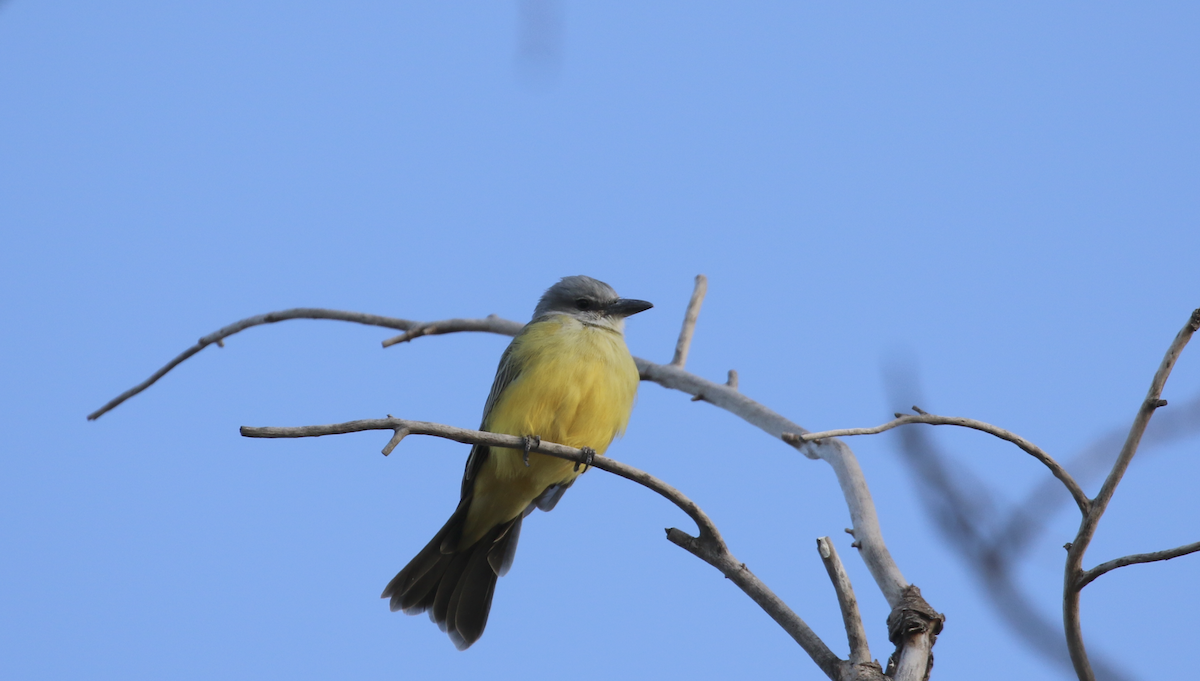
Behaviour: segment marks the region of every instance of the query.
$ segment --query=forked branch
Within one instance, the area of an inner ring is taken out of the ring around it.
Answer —
[[[1122,448],[1113,467],[1096,497],[1092,501],[1074,541],[1069,544],[1064,574],[1063,614],[1068,648],[1078,678],[1082,681],[1094,681],[1095,677],[1083,641],[1080,617],[1080,593],[1082,588],[1094,578],[1121,565],[1113,565],[1101,571],[1109,562],[1092,569],[1097,573],[1090,580],[1082,568],[1083,557],[1109,502],[1138,448],[1146,428],[1156,410],[1168,404],[1160,396],[1178,358],[1194,334],[1200,327],[1200,309],[1196,309],[1170,345],[1156,372],[1146,396],[1139,408]],[[1133,561],[1127,564],[1151,561]]]

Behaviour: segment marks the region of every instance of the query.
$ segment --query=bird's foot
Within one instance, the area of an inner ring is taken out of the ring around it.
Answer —
[[[573,470],[577,473],[579,470],[580,464],[582,463],[584,467],[584,473],[591,466],[596,455],[596,451],[589,447],[582,447],[581,451],[583,455],[583,462],[576,462]]]
[[[540,436],[534,435],[528,435],[523,438],[524,442],[523,453],[523,461],[525,466],[529,468],[529,456],[531,449],[540,446],[541,441]]]

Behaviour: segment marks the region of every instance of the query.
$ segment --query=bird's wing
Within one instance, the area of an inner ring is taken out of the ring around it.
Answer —
[[[494,381],[485,404],[480,429],[486,429],[486,424],[491,411],[503,392],[520,374],[523,368],[523,363],[517,359],[514,349],[520,339],[520,333],[508,346],[501,357]],[[489,446],[479,445],[474,445],[467,460],[462,481],[461,497],[465,498],[471,489],[472,484],[476,475],[490,454]]]

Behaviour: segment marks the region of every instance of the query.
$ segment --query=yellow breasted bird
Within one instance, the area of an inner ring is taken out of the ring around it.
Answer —
[[[613,439],[626,430],[640,375],[623,339],[624,318],[653,307],[650,302],[620,298],[609,285],[586,276],[570,276],[550,287],[540,300],[531,319],[504,352],[484,408],[481,430],[554,442],[603,454]],[[431,541],[392,579],[381,595],[390,599],[390,610],[414,614],[426,612],[462,651],[479,639],[485,628],[497,579],[508,571],[514,557],[523,518],[535,508],[551,511],[580,473],[573,462],[526,451],[474,445],[467,460],[458,507]]]

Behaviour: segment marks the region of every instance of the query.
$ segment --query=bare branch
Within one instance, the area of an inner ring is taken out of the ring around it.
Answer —
[[[685,366],[700,309],[707,290],[707,279],[705,275],[701,274],[696,276],[694,290],[686,310],[684,319],[671,364],[673,366],[681,368]]]
[[[522,324],[501,318],[493,314],[483,319],[472,319],[460,318],[424,323],[414,322],[411,327],[403,334],[382,341],[382,346],[386,348],[396,344],[410,341],[423,336],[440,335],[459,332],[488,332],[511,336],[517,335],[523,326]]]
[[[1153,379],[1145,399],[1140,407],[1116,462],[1084,518],[1074,542],[1068,543],[1068,553],[1064,573],[1064,596],[1063,600],[1064,622],[1068,647],[1077,675],[1081,681],[1094,681],[1094,675],[1083,641],[1079,611],[1081,583],[1083,577],[1082,560],[1098,525],[1116,488],[1133,458],[1148,424],[1155,411],[1167,403],[1161,399],[1161,393],[1177,359],[1193,335],[1200,327],[1200,308],[1193,311],[1188,321],[1178,333],[1168,349]]]
[[[1011,432],[993,425],[978,420],[960,417],[945,417],[922,412],[915,415],[903,415],[890,422],[871,428],[846,429],[793,435],[786,434],[784,440],[792,439],[803,442],[822,440],[827,438],[880,433],[906,424],[952,425],[976,429],[1012,443],[1031,455],[1046,466],[1056,478],[1060,480],[1075,500],[1081,512],[1086,515],[1090,503],[1085,493],[1069,473],[1051,457],[1034,444]]]
[[[790,443],[808,458],[825,460],[833,468],[847,504],[861,557],[890,605],[895,608],[903,604],[907,582],[892,558],[883,540],[875,507],[861,469],[850,448],[837,439],[828,442]],[[698,397],[728,411],[779,439],[783,433],[807,433],[802,427],[738,392],[735,372],[731,372],[728,384],[722,385],[704,379],[675,366],[657,364],[634,357],[642,379]],[[290,310],[248,319],[226,328],[232,333],[257,324],[296,318],[337,319],[404,330],[421,327],[427,330],[408,338],[462,331],[483,331],[511,336],[516,335],[523,326],[519,323],[494,317],[478,320],[451,320],[423,323],[345,312],[313,309],[309,310]],[[96,415],[103,413],[149,385],[200,349],[196,348],[176,359],[141,386],[114,400]],[[731,574],[718,567],[759,603],[763,593],[744,577]],[[226,329],[212,335],[219,339]],[[396,426],[381,426],[395,431]]]
[[[111,400],[101,408],[88,415],[88,420],[94,420],[152,385],[174,368],[209,345],[214,343],[224,348],[223,339],[249,328],[260,325],[295,319],[325,319],[352,322],[372,326],[399,329],[407,329],[418,323],[407,320],[353,312],[316,308],[294,308],[242,319],[200,339],[197,344],[189,348],[165,365],[144,381]]]
[[[659,494],[682,510],[698,525],[699,537],[693,537],[675,527],[667,530],[668,539],[715,567],[736,584],[789,633],[831,679],[849,678],[846,663],[838,658],[797,614],[730,553],[714,523],[696,504],[674,487],[645,472],[605,456],[596,456],[589,461],[591,466],[635,482]],[[377,430],[394,430],[395,434],[387,449],[393,448],[401,433],[434,436],[463,443],[521,450],[527,444],[524,437],[465,429],[436,423],[398,419],[390,416],[385,419],[370,419],[327,425],[292,427],[241,427],[242,436],[258,438],[299,438]],[[588,463],[588,458],[582,450],[542,440],[530,447],[530,451],[580,463]]]
[[[850,648],[849,661],[853,664],[866,664],[872,661],[871,653],[852,585],[836,551],[834,544],[829,537],[822,537],[817,539],[818,550],[836,592]]]
[[[1106,562],[1084,572],[1079,581],[1078,588],[1082,588],[1100,576],[1112,570],[1129,565],[1161,561],[1167,560],[1200,551],[1200,542],[1196,542],[1171,549],[1155,552],[1129,555]]]

